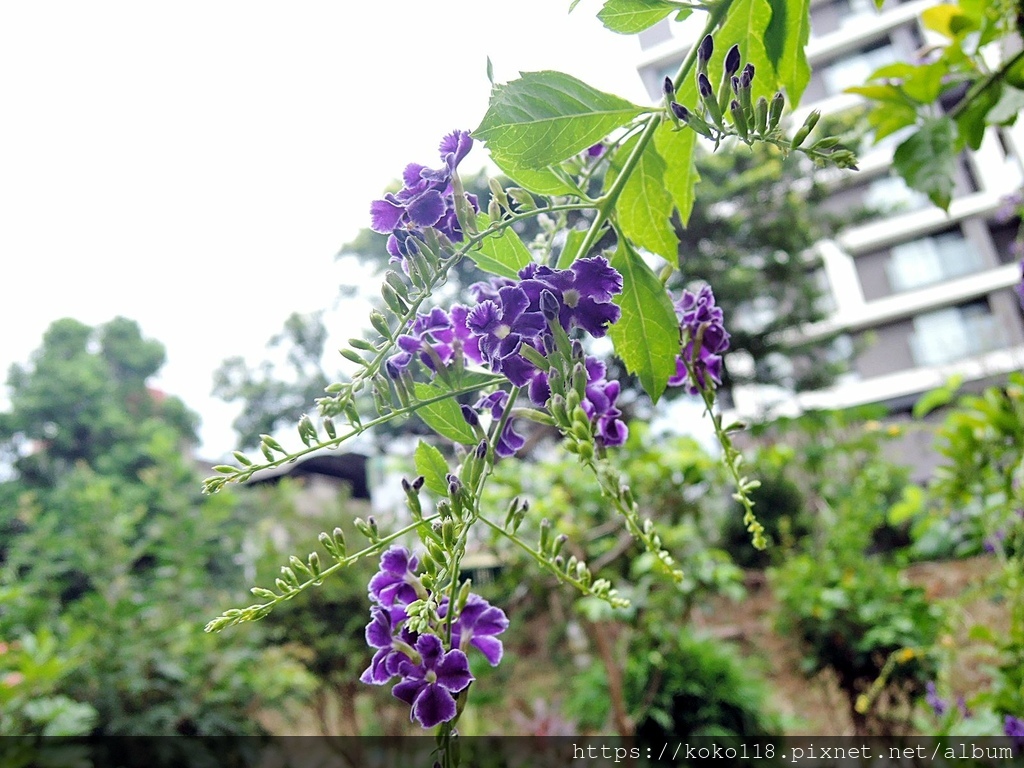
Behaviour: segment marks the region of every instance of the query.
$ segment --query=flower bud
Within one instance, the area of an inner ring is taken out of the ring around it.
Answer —
[[[561,308],[560,303],[551,290],[544,289],[540,295],[540,309],[547,320],[553,321],[558,318]]]
[[[698,89],[701,97],[706,100],[710,98],[713,94],[713,90],[709,79],[706,74],[702,73],[698,77]]]
[[[673,97],[675,93],[675,87],[671,77],[666,76],[663,82],[663,86],[662,90],[664,95],[669,98]]]
[[[768,130],[773,132],[778,126],[781,118],[785,103],[785,99],[781,91],[775,94],[772,99],[769,107]]]
[[[733,45],[728,51],[724,61],[724,65],[726,76],[730,77],[736,73],[739,69],[741,61],[741,57],[740,50],[738,45]]]
[[[475,410],[466,404],[461,404],[460,409],[463,417],[468,424],[472,427],[477,427],[480,423],[478,415]]]
[[[714,43],[711,35],[706,35],[701,42],[697,52],[698,67],[705,68],[713,53],[714,47]]]

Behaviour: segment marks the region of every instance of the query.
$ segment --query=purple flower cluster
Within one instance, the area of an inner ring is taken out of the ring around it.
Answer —
[[[371,205],[371,230],[383,234],[389,234],[387,249],[394,261],[402,260],[415,240],[425,228],[433,227],[454,242],[462,241],[462,232],[457,219],[452,181],[457,166],[472,148],[473,140],[467,131],[456,131],[443,138],[439,147],[442,163],[442,168],[433,169],[414,163],[407,165],[403,174],[403,187],[399,192],[386,194],[383,199],[373,201]],[[474,211],[480,210],[475,196],[467,194],[466,198]]]
[[[605,336],[608,325],[617,321],[621,311],[611,298],[622,291],[622,277],[602,256],[578,259],[569,269],[556,269],[531,263],[519,272],[519,280],[500,278],[470,286],[476,303],[472,308],[455,304],[448,313],[439,308],[418,316],[397,342],[401,351],[387,361],[386,370],[395,379],[418,357],[432,372],[461,353],[464,359],[504,375],[513,385],[525,388],[532,402],[539,407],[545,406],[551,394],[547,371],[536,364],[536,357],[554,349],[552,325],[556,323],[568,334],[578,327],[595,338]],[[626,428],[614,403],[619,393],[619,383],[606,381],[604,365],[591,357],[586,364],[588,379],[584,408],[596,426],[598,439],[610,447],[625,441]],[[524,442],[508,422],[498,447],[498,456],[511,456]],[[499,418],[507,402],[506,393],[495,393],[480,400],[475,406]]]
[[[690,394],[696,394],[705,389],[709,380],[716,385],[722,384],[723,362],[722,355],[728,350],[730,337],[723,324],[723,311],[716,305],[711,286],[705,285],[696,294],[686,289],[675,305],[675,309],[687,342],[677,360],[676,374],[668,380],[670,386],[686,385]],[[690,363],[696,382],[691,378],[685,364]]]
[[[430,633],[415,634],[406,627],[408,606],[417,600],[429,598],[430,594],[417,574],[418,560],[404,547],[394,546],[381,555],[380,570],[370,581],[371,619],[364,636],[375,654],[360,679],[364,683],[382,685],[397,677],[402,678],[392,689],[393,695],[411,706],[411,717],[426,729],[455,718],[457,709],[454,695],[464,690],[473,680],[466,654],[470,646],[477,648],[493,667],[499,663],[503,654],[502,642],[495,637],[508,628],[508,620],[502,610],[493,606],[476,594],[471,593],[451,629],[452,649],[446,651],[440,637]],[[448,605],[446,597],[441,603],[439,614],[442,618],[447,614]]]

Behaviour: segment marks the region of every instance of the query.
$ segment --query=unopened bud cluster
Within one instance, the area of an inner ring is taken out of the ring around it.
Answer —
[[[716,147],[725,137],[735,137],[749,145],[757,141],[772,143],[786,151],[801,151],[818,164],[856,170],[856,158],[853,152],[841,146],[837,137],[825,137],[805,146],[806,140],[820,118],[820,113],[812,111],[791,139],[787,139],[781,121],[785,106],[785,96],[778,90],[769,101],[764,95],[753,101],[751,89],[756,69],[751,62],[742,67],[740,48],[733,44],[724,57],[722,75],[716,87],[710,80],[707,68],[715,48],[710,34],[702,40],[697,52],[696,82],[699,102],[692,109],[675,101],[676,88],[671,78],[665,77],[663,92],[670,116],[679,129],[684,124],[702,136],[715,142]]]

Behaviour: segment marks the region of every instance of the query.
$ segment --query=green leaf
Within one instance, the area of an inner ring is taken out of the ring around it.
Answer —
[[[568,184],[549,167],[532,169],[514,167],[499,158],[492,158],[501,171],[517,185],[532,192],[543,195],[565,195],[576,194],[579,192]]]
[[[843,93],[850,93],[862,95],[871,100],[910,106],[910,102],[900,88],[894,85],[872,84],[868,84],[863,86],[852,86],[845,89]]]
[[[896,104],[888,103],[877,107],[868,114],[868,121],[874,130],[874,139],[876,143],[885,137],[915,123],[917,119],[917,112],[913,107],[906,104]]]
[[[1004,84],[996,82],[975,95],[967,105],[956,116],[956,123],[960,140],[962,144],[976,150],[980,147],[984,137],[985,130],[989,123],[989,114],[1001,99]]]
[[[532,255],[515,232],[508,226],[501,233],[489,235],[481,243],[479,249],[472,249],[467,254],[482,270],[501,276],[515,279],[518,275],[518,271],[532,261]],[[485,213],[478,213],[476,219],[478,229],[482,232],[490,225],[490,218]]]
[[[716,56],[709,67],[709,77],[716,87],[721,77],[725,52],[734,44],[739,46],[743,63],[752,63],[757,71],[752,84],[752,94],[754,101],[762,95],[770,99],[779,85],[775,68],[766,50],[765,40],[772,17],[772,4],[767,0],[734,0],[720,28],[714,35]]]
[[[440,496],[448,496],[448,484],[445,477],[449,472],[448,464],[439,450],[435,447],[421,440],[418,444],[414,456],[415,467],[418,473],[423,476],[426,486],[432,491]]]
[[[946,405],[952,401],[963,382],[963,375],[954,375],[944,385],[929,391],[922,395],[913,406],[912,414],[914,419],[920,419],[937,408]]]
[[[548,166],[564,160],[593,145],[646,110],[624,99],[600,91],[569,75],[551,71],[524,73],[518,80],[492,88],[489,106],[482,122],[472,135],[486,143],[496,162],[507,170]]]
[[[957,38],[978,27],[978,23],[965,14],[961,8],[954,4],[948,5],[939,5],[926,9],[921,14],[921,21],[924,27],[951,39]]]
[[[621,240],[610,262],[623,276],[623,292],[615,301],[622,311],[620,319],[608,329],[617,354],[630,372],[638,376],[644,389],[655,403],[660,398],[676,368],[676,357],[681,349],[679,327],[671,300],[657,276],[628,242]]]
[[[678,242],[670,222],[673,205],[672,197],[665,187],[666,164],[653,144],[648,143],[624,186],[616,204],[617,221],[625,235],[636,244],[662,256],[674,263],[678,258]],[[619,164],[631,155],[639,138],[634,136],[618,150],[605,184],[610,184],[618,174]]]
[[[477,441],[475,433],[463,417],[460,406],[453,396],[443,400],[418,408],[415,413],[431,428],[440,435],[460,444],[473,444]],[[428,400],[446,394],[447,390],[434,385],[422,383],[416,383],[414,387],[416,398],[420,401]]]
[[[908,485],[903,488],[901,499],[890,508],[887,515],[888,525],[899,526],[916,516],[924,509],[925,497],[923,490],[915,485]]]
[[[994,125],[1012,125],[1024,108],[1024,90],[1007,85],[1001,89],[1002,93],[998,97],[998,101],[987,114],[987,121]]]
[[[673,131],[671,123],[663,122],[656,131],[654,139],[655,145],[666,166],[664,184],[678,212],[683,226],[687,224],[692,211],[695,198],[695,187],[700,178],[696,163],[696,154],[695,150],[697,135],[694,131],[688,129]]]
[[[810,0],[775,0],[772,6],[772,16],[764,37],[764,44],[767,57],[775,69],[780,84],[785,87],[791,106],[797,105],[810,79],[811,70],[805,54],[810,32]]]
[[[947,211],[952,197],[954,183],[956,147],[956,129],[949,117],[927,118],[919,129],[895,150],[893,160],[894,166],[910,187],[926,194],[938,206]]]
[[[568,230],[565,243],[557,261],[557,269],[567,269],[581,254],[577,253],[586,236],[586,231],[577,229]]]
[[[943,85],[943,79],[948,73],[948,67],[945,61],[941,59],[931,64],[913,67],[911,72],[906,75],[902,84],[902,89],[909,97],[922,104],[930,104],[938,98]]]
[[[608,30],[621,34],[636,34],[652,26],[683,7],[681,4],[662,0],[608,0],[597,16]]]

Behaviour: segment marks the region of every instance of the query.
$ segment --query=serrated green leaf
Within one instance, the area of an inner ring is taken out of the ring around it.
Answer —
[[[621,34],[636,34],[654,25],[682,8],[682,4],[661,0],[608,0],[597,16],[608,30]]]
[[[956,129],[949,117],[927,118],[919,129],[894,151],[893,165],[910,187],[926,194],[938,206],[947,211],[952,196],[956,169],[955,163],[956,151]]]
[[[785,87],[791,107],[797,105],[810,79],[811,71],[805,53],[810,33],[810,0],[776,0],[772,5],[772,15],[764,39],[766,55],[775,69],[779,83]]]
[[[532,261],[532,255],[515,232],[509,227],[499,234],[487,236],[481,243],[479,248],[470,250],[467,255],[483,270],[496,275],[515,279],[518,275],[518,271]],[[478,213],[476,219],[478,229],[482,232],[490,225],[490,218],[484,213]]]
[[[417,472],[424,477],[425,484],[432,491],[440,496],[448,496],[448,485],[445,478],[449,471],[449,467],[440,451],[436,447],[420,440],[414,454],[414,461]]]
[[[653,143],[648,143],[624,186],[616,204],[616,215],[618,223],[624,233],[632,242],[673,262],[678,258],[678,242],[670,222],[673,205],[672,197],[665,187],[666,165]],[[605,184],[613,183],[623,160],[631,155],[639,138],[633,137],[619,148]]]
[[[441,436],[458,443],[465,444],[472,444],[476,442],[476,435],[463,416],[460,407],[453,396],[418,408],[415,412],[427,425]],[[422,383],[416,383],[414,387],[417,400],[422,401],[429,400],[445,394],[446,390],[434,385]]]
[[[623,276],[623,292],[615,299],[622,312],[620,319],[608,329],[617,354],[630,372],[638,376],[644,389],[655,403],[660,398],[676,368],[676,357],[680,351],[679,326],[672,303],[663,285],[651,269],[627,242],[621,240],[610,262]]]
[[[692,211],[695,198],[695,187],[700,178],[696,163],[696,150],[697,134],[691,130],[673,131],[671,123],[663,122],[655,132],[654,143],[666,166],[664,180],[665,189],[669,192],[684,228],[687,224]]]
[[[474,137],[485,142],[495,161],[515,178],[515,169],[545,167],[558,163],[590,147],[647,110],[624,99],[600,91],[569,75],[552,71],[523,73],[519,79],[493,88],[488,109],[480,125],[473,133]]]

